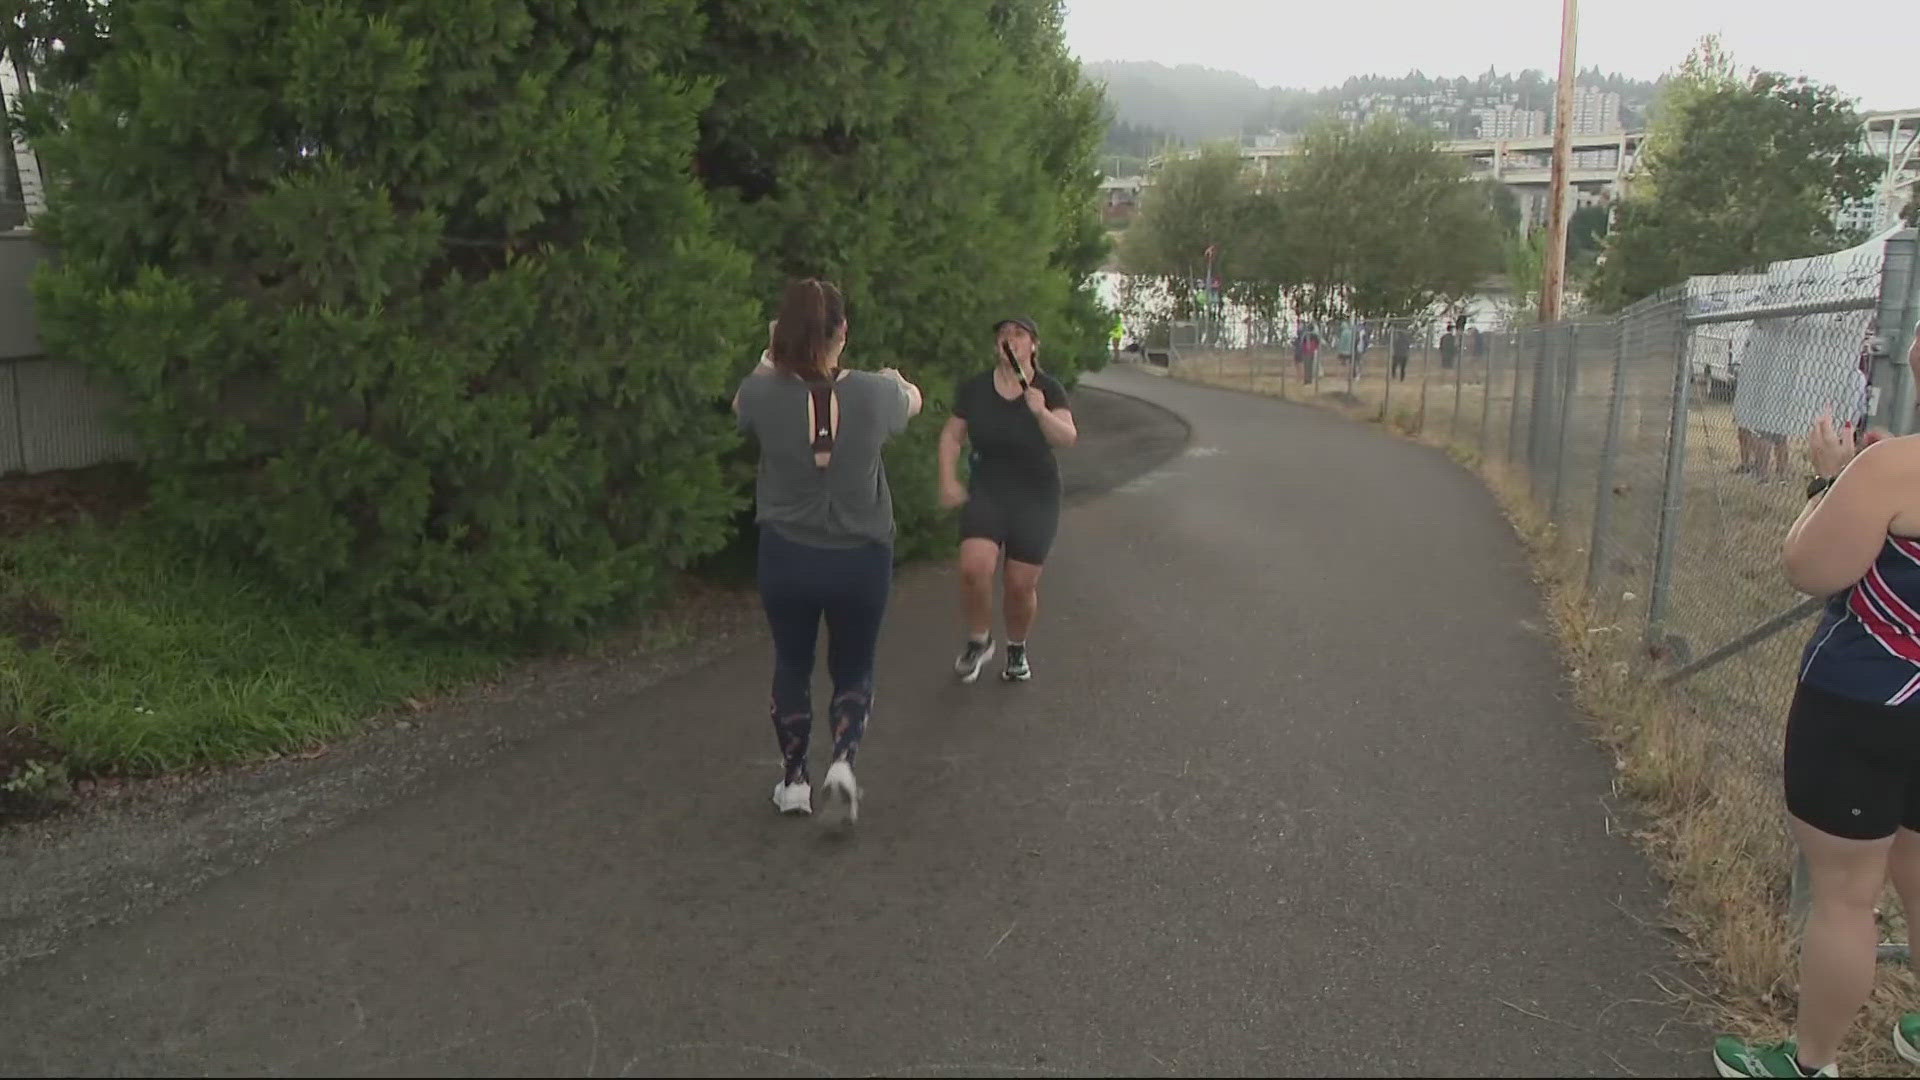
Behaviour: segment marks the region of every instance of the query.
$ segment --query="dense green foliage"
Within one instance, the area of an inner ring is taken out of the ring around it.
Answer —
[[[725,398],[758,353],[779,283],[794,274],[835,278],[851,299],[852,366],[897,365],[924,383],[937,410],[900,447],[894,461],[904,549],[924,551],[948,531],[931,500],[931,433],[952,379],[987,358],[990,322],[1008,309],[1031,313],[1044,328],[1044,362],[1064,377],[1101,355],[1106,318],[1083,284],[1105,253],[1093,206],[1101,106],[1065,50],[1056,0],[945,0],[904,13],[891,1],[602,4],[591,0],[405,0],[368,10],[327,0],[140,0],[126,5],[44,0],[22,25],[54,77],[27,120],[55,184],[41,229],[63,252],[38,285],[49,349],[84,361],[126,393],[163,517],[304,593],[336,595],[377,624],[496,635],[591,626],[656,596],[677,569],[724,544],[745,500]],[[47,43],[82,26],[83,50]]]
[[[1590,297],[1601,307],[1618,308],[1696,275],[1756,270],[1772,262],[1834,250],[1854,241],[1836,221],[1837,208],[1872,194],[1878,166],[1859,146],[1860,119],[1851,101],[1834,87],[1766,72],[1740,73],[1711,37],[1694,50],[1664,94],[1628,197],[1620,203],[1603,261],[1595,275]]]
[[[1438,151],[1430,134],[1403,123],[1385,119],[1358,126],[1331,121],[1316,126],[1270,176],[1244,164],[1236,148],[1220,145],[1164,165],[1122,247],[1123,264],[1130,273],[1152,279],[1171,300],[1170,317],[1187,318],[1199,301],[1194,284],[1204,273],[1210,248],[1224,293],[1272,319],[1284,308],[1311,318],[1413,316],[1468,295],[1501,266],[1505,199],[1484,184],[1467,181],[1463,164]]]

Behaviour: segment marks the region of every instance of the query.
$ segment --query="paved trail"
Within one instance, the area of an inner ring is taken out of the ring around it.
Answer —
[[[768,652],[761,642],[642,693],[602,698],[599,710],[125,925],[88,931],[59,954],[26,963],[0,987],[0,1072],[27,1073],[749,1075],[1477,1075],[1701,1072],[1701,1036],[1660,1005],[1647,974],[1672,964],[1668,946],[1637,923],[1657,902],[1644,862],[1605,826],[1609,768],[1569,710],[1520,549],[1481,486],[1441,455],[1320,412],[1119,370],[1090,381],[1169,408],[1191,426],[1191,443],[1155,472],[1133,476],[1188,435],[1162,411],[1107,394],[1082,395],[1087,442],[1068,464],[1081,500],[1067,513],[1034,644],[1035,683],[957,687],[946,672],[955,643],[953,578],[940,569],[903,577],[882,651],[879,707],[861,763],[869,797],[858,833],[840,841],[765,805],[777,760],[764,716]]]

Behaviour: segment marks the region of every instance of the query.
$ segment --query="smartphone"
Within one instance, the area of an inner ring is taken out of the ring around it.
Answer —
[[[1010,367],[1015,373],[1020,387],[1023,392],[1028,389],[1028,382],[1021,368],[1009,343],[1001,342],[1001,349]]]

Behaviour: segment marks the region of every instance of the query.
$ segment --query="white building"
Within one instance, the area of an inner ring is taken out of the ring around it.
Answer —
[[[1511,104],[1501,104],[1493,108],[1472,110],[1479,123],[1479,137],[1483,139],[1513,139],[1534,137],[1550,133],[1547,123],[1547,114],[1541,110],[1518,109]]]
[[[1622,98],[1620,94],[1605,91],[1597,87],[1575,87],[1573,94],[1573,117],[1571,133],[1575,136],[1583,136],[1609,134],[1623,130],[1622,119]]]

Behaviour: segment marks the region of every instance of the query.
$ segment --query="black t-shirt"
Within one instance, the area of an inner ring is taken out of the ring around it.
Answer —
[[[962,379],[955,393],[953,415],[966,422],[972,453],[974,482],[1003,482],[1058,487],[1061,480],[1054,452],[1023,396],[1006,399],[996,387],[992,370]],[[1068,407],[1068,400],[1063,385],[1043,371],[1036,374],[1032,384],[1043,393],[1049,411]]]

